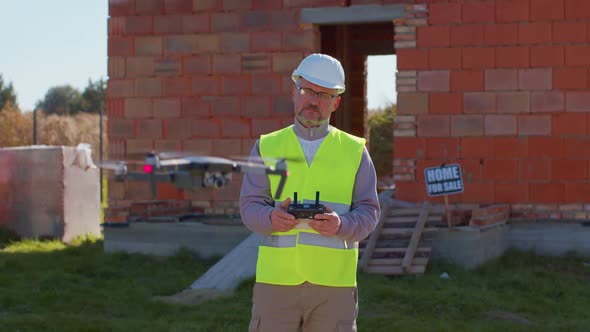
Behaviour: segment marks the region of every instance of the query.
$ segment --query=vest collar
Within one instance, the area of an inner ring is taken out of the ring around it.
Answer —
[[[311,141],[319,139],[326,137],[331,130],[332,130],[332,126],[329,125],[329,121],[327,121],[320,125],[320,126],[308,128],[304,127],[295,117],[295,119],[293,128],[296,135],[301,138],[306,140]]]

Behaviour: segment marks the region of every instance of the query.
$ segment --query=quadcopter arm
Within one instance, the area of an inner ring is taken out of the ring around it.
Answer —
[[[280,180],[276,190],[274,198],[275,200],[280,198],[288,175],[287,166],[287,164],[285,160],[279,160],[274,168],[269,168],[266,173],[270,175],[278,175],[280,176]]]
[[[280,173],[281,178],[278,185],[277,189],[275,193],[275,199],[279,199],[283,190],[286,181],[287,175],[287,171]]]
[[[276,191],[273,199],[280,199],[281,195],[283,189],[288,175],[286,161],[278,161],[276,167],[270,167],[263,164],[250,163],[240,164],[237,167],[237,171],[244,173],[256,174],[263,175],[277,175],[281,177]]]
[[[281,160],[277,162],[275,172],[278,172],[274,174],[277,174],[281,176],[281,178],[277,188],[275,195],[275,199],[279,199],[283,190],[288,174],[286,160]]]

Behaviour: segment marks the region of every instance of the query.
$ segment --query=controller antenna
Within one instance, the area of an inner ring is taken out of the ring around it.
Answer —
[[[298,200],[297,196],[297,192],[294,192],[294,199],[293,200],[295,204],[298,204],[297,198]]]
[[[320,195],[319,191],[316,191],[316,207],[320,206],[319,205],[319,193]]]

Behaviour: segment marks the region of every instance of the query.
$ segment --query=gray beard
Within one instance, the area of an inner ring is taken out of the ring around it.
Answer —
[[[299,123],[305,127],[318,127],[327,122],[329,122],[330,118],[315,120],[309,121],[311,120],[307,120],[300,114],[303,112],[298,112],[295,116]]]

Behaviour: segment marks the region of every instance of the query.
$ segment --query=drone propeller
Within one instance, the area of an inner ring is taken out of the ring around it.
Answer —
[[[287,161],[278,159],[274,166],[266,166],[259,163],[251,162],[236,162],[235,166],[235,170],[244,173],[256,174],[261,175],[275,175],[280,176],[280,180],[274,196],[275,199],[279,199],[283,190],[286,180],[288,176],[287,165]]]
[[[104,161],[98,163],[98,167],[102,168],[116,171],[121,169],[126,166],[126,162],[117,160],[102,160]]]
[[[247,162],[259,163],[263,163],[267,162],[271,163],[288,162],[301,162],[305,161],[301,158],[296,158],[292,157],[288,158],[287,157],[283,158],[263,157],[257,157],[247,156],[249,157],[241,156],[232,156],[231,159],[249,161]]]
[[[158,152],[157,155],[158,155],[160,159],[168,159],[183,158],[191,156],[198,155],[198,154],[193,153],[189,152],[175,151],[167,151],[165,152]]]
[[[112,170],[114,173],[115,179],[117,179],[121,180],[126,176],[128,171],[127,167],[127,163],[123,161],[109,160],[104,160],[98,164],[98,167],[105,169]]]
[[[167,159],[172,159],[183,158],[191,156],[197,156],[201,154],[193,151],[189,152],[190,151],[161,151],[157,152],[153,150],[148,151],[129,153],[127,155],[128,158],[136,160],[145,160],[146,157],[154,156],[162,160]]]
[[[141,165],[145,163],[138,161],[109,160],[104,160],[100,162],[99,162],[97,166],[101,168],[115,171],[120,170],[127,167],[129,165]]]

